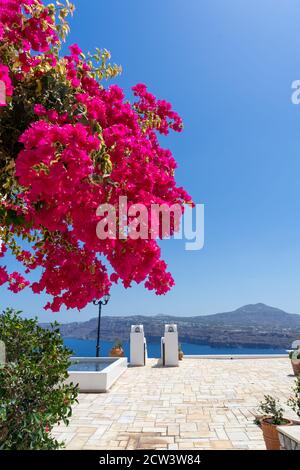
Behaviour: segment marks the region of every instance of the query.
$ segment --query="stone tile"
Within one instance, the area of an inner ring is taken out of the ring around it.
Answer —
[[[169,444],[168,446],[168,450],[178,450],[178,445],[176,444]]]
[[[167,435],[172,436],[178,436],[179,434],[179,429],[180,431],[179,425],[169,425],[167,429],[168,429],[167,431]]]
[[[143,427],[142,429],[142,433],[153,433],[157,434],[166,433],[167,429],[168,428],[156,427]]]
[[[248,439],[248,438],[245,432],[228,432],[227,430],[227,434],[230,440],[235,441],[247,441]]]
[[[230,440],[220,440],[216,441],[212,441],[210,442],[213,449],[216,450],[223,450],[232,449],[233,447],[233,446]]]

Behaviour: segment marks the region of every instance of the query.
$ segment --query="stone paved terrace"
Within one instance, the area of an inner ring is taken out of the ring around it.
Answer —
[[[261,449],[265,448],[260,429],[253,422],[253,413],[264,394],[271,394],[285,401],[289,395],[295,379],[288,359],[269,358],[257,359],[185,359],[178,368],[162,368],[157,365],[157,360],[151,358],[145,368],[129,368],[107,394],[80,394],[79,404],[74,407],[72,420],[69,427],[59,426],[54,433],[57,438],[65,442],[67,449],[117,449],[121,450],[130,449]]]

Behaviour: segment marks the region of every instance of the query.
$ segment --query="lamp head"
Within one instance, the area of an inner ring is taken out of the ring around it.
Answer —
[[[109,295],[111,294],[105,294],[103,298],[103,305],[107,305],[107,304],[109,301],[111,296]]]
[[[97,306],[100,304],[103,305],[107,305],[107,304],[109,301],[111,296],[109,295],[111,294],[105,294],[101,300],[94,299],[93,302],[94,305]]]

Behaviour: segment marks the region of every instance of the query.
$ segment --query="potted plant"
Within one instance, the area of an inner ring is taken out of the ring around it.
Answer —
[[[293,390],[294,394],[295,395],[288,400],[288,404],[297,415],[300,419],[300,375],[298,375],[298,377],[295,383],[295,386]]]
[[[123,346],[122,342],[120,340],[116,340],[114,345],[109,354],[110,357],[124,357],[124,353]]]
[[[294,351],[290,351],[289,355],[295,376],[297,376],[297,378],[300,374],[300,350],[298,347],[298,349]]]
[[[260,403],[259,411],[264,415],[256,421],[256,424],[259,424],[262,430],[267,450],[280,450],[280,446],[279,435],[277,429],[278,426],[282,426],[286,425],[288,426],[293,424],[293,422],[283,417],[283,408],[280,407],[279,401],[269,395],[265,395],[264,401]]]
[[[184,355],[181,344],[179,344],[178,349],[178,357],[179,361],[182,361],[184,357]]]

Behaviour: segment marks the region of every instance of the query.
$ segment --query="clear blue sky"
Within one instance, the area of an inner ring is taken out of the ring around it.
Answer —
[[[169,100],[184,118],[185,132],[166,140],[165,145],[170,147],[179,163],[178,182],[187,188],[196,202],[206,203],[205,249],[198,252],[185,252],[182,242],[163,242],[164,255],[176,280],[176,288],[166,297],[158,297],[140,287],[125,291],[121,286],[113,289],[111,302],[105,309],[106,314],[170,314],[195,315],[230,310],[248,303],[264,302],[300,314],[300,107],[291,104],[291,82],[300,78],[300,2],[296,0],[153,0],[149,1],[127,0],[74,0],[77,7],[69,42],[78,42],[86,52],[97,46],[109,48],[114,62],[122,64],[124,73],[118,81],[129,94],[131,85],[144,81],[157,96]],[[42,320],[54,319],[54,313],[42,313],[46,298],[32,294],[29,290],[17,296],[8,294],[3,287],[0,291],[2,306],[22,307],[27,314],[38,314]],[[95,307],[91,306],[80,313],[66,312],[55,316],[59,321],[83,320],[96,315]]]

